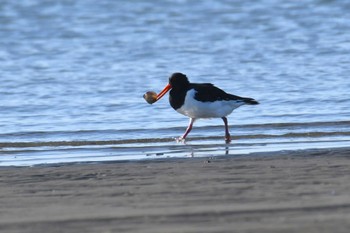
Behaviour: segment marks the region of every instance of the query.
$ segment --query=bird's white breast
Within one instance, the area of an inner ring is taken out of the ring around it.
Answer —
[[[184,103],[180,108],[176,109],[176,111],[182,114],[192,118],[214,118],[223,117],[229,115],[236,108],[244,104],[244,102],[240,101],[228,100],[230,101],[223,100],[211,102],[205,102],[199,101],[194,98],[196,92],[193,88],[187,92]]]

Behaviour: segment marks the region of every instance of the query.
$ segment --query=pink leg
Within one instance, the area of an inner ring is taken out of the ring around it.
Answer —
[[[225,125],[225,140],[227,143],[231,142],[231,138],[228,127],[228,122],[226,117],[222,117],[223,120]]]
[[[179,138],[181,139],[179,140],[184,140],[190,132],[192,129],[193,124],[195,120],[195,118],[190,118],[190,122],[183,136]]]

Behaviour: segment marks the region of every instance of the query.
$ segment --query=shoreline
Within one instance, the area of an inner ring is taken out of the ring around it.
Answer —
[[[49,230],[52,232],[229,232],[347,232],[350,227],[350,151],[346,148],[287,152],[278,152],[255,155],[225,156],[206,158],[186,158],[147,160],[143,161],[44,165],[29,167],[0,167],[1,188],[0,209],[0,232],[41,232]]]

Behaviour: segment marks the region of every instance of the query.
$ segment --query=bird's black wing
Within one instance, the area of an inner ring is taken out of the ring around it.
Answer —
[[[193,83],[192,82],[191,86],[196,92],[194,98],[199,101],[206,102],[211,102],[223,100],[229,101],[232,100],[239,102],[241,101],[245,103],[246,104],[258,104],[258,102],[251,98],[247,98],[229,94],[217,87],[210,83],[197,84]]]

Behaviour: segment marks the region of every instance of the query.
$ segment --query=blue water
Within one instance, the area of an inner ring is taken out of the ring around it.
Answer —
[[[150,1],[34,0],[21,1],[1,0],[0,8],[0,165],[30,165],[42,163],[98,161],[180,156],[231,154],[264,151],[348,146],[350,139],[350,100],[349,96],[350,84],[349,73],[350,55],[350,5],[348,1],[322,0],[288,1],[267,0],[259,1],[231,1],[227,0],[209,1]],[[141,96],[148,90],[159,92],[167,83],[167,78],[174,72],[183,72],[194,82],[211,82],[233,94],[256,98],[261,104],[257,106],[244,106],[236,110],[229,118],[231,133],[236,140],[228,146],[234,148],[227,152],[223,139],[223,122],[219,119],[197,121],[187,144],[179,144],[173,139],[182,134],[188,123],[188,119],[174,111],[169,105],[166,97],[153,105],[148,105]],[[83,146],[72,145],[76,142],[85,142]]]

